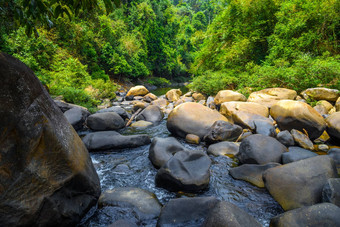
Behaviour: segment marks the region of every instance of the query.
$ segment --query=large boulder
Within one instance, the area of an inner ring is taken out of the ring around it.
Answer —
[[[65,112],[64,111],[64,115],[70,124],[73,126],[75,130],[80,130],[84,128],[84,125],[87,118],[90,114],[91,113],[87,110],[82,108],[75,107],[71,109],[70,109]]]
[[[239,208],[235,205],[229,202],[225,201],[221,201],[211,210],[203,225],[203,227],[213,227],[220,226],[218,227],[227,226],[237,226],[241,227],[242,226],[247,227],[245,226],[257,227],[261,227],[262,225],[256,221],[256,219],[243,210]]]
[[[256,135],[251,135],[245,138],[241,143],[238,154],[236,156],[242,164],[265,164],[270,162],[281,163],[281,157],[283,153],[287,151],[287,149],[284,145],[279,142],[274,138],[267,136],[259,134],[254,134]]]
[[[126,111],[126,110],[119,106],[114,106],[109,108],[103,109],[102,109],[96,112],[97,113],[111,112],[115,112],[116,113],[122,117],[124,119],[130,118],[130,116]]]
[[[220,120],[225,121],[229,121],[225,117],[216,111],[197,103],[188,102],[178,106],[172,110],[168,117],[167,123],[167,127],[170,132],[175,135],[185,138],[187,134],[193,134],[198,135],[201,139],[209,132],[210,128],[215,122]]]
[[[340,143],[340,112],[336,112],[330,115],[330,116],[326,118],[327,128],[327,132],[331,138],[335,141],[338,141],[339,145]]]
[[[322,192],[322,201],[325,202],[329,202],[334,204],[338,206],[340,206],[340,178],[330,178],[324,186]]]
[[[183,151],[179,151],[165,164],[160,168],[156,176],[156,185],[167,189],[171,191],[184,191],[193,192],[198,191],[205,188],[209,185],[210,178],[210,174],[209,169],[210,169],[211,161],[207,155],[202,152],[198,151],[190,151],[187,150]]]
[[[132,87],[128,92],[126,96],[143,96],[149,93],[148,89],[143,86],[139,85],[139,86]]]
[[[285,164],[286,164],[309,158],[316,156],[317,156],[317,154],[308,150],[304,149],[300,147],[291,146],[290,148],[289,146],[289,152],[282,154],[282,163]]]
[[[93,166],[90,156],[78,135],[55,103],[48,94],[32,71],[24,64],[18,60],[8,55],[0,53],[0,73],[1,77],[0,102],[0,130],[1,134],[0,147],[0,226],[75,226],[90,209],[95,206],[101,191],[98,176]]]
[[[187,226],[188,223],[195,223],[197,227],[201,225],[209,213],[216,205],[220,201],[213,197],[196,197],[192,198],[185,198],[171,199],[168,203],[164,205],[158,220],[157,226],[161,227],[170,226]]]
[[[286,100],[282,100],[273,105],[270,111],[270,115],[274,118],[278,125],[281,130],[289,130],[296,129],[300,131],[307,130],[310,139],[315,139],[322,135],[322,134],[326,128],[326,123],[321,115],[314,109],[309,105],[305,103],[297,101]]]
[[[133,148],[145,145],[150,144],[151,142],[150,138],[146,135],[136,135],[124,136],[115,131],[104,131],[102,132],[96,132],[87,134],[83,139],[83,141],[85,145],[89,151],[99,151],[119,149],[129,148]]]
[[[175,102],[179,100],[181,95],[182,95],[182,93],[180,89],[173,89],[169,90],[166,94],[167,101],[168,99],[171,102]]]
[[[263,178],[267,189],[277,202],[281,205],[284,210],[289,210],[322,202],[322,190],[328,179],[337,177],[337,174],[334,162],[331,158],[325,155],[322,155],[294,162],[277,167],[269,169],[263,173]]]
[[[294,226],[298,227],[299,226],[308,226],[312,227],[327,226],[331,227],[340,226],[340,220],[339,216],[340,212],[340,208],[330,203],[322,203],[316,205],[303,207],[301,208],[286,212],[275,217],[271,219],[270,225],[271,227]]]
[[[126,207],[132,207],[134,211],[138,215],[139,219],[151,219],[156,218],[159,216],[161,209],[161,205],[158,200],[155,194],[143,189],[130,187],[122,187],[120,188],[115,188],[111,190],[108,190],[102,193],[99,199],[98,203],[99,207],[108,206],[116,206],[125,208]]]
[[[233,178],[246,181],[256,186],[261,188],[265,187],[262,176],[263,172],[270,168],[276,167],[282,165],[278,163],[268,163],[263,165],[251,164],[245,164],[238,167],[233,168],[228,171]]]
[[[216,156],[223,156],[234,157],[239,151],[239,143],[224,141],[225,142],[221,142],[213,144],[208,147],[207,153]]]
[[[225,102],[221,104],[220,113],[227,117],[228,119],[228,117],[235,118],[232,116],[237,115],[238,112],[244,112],[259,115],[264,117],[268,117],[269,115],[269,110],[267,106],[258,103],[252,102],[242,102],[232,101],[230,102]]]
[[[136,120],[143,120],[148,121],[154,123],[158,123],[163,119],[164,115],[160,108],[159,107],[154,105],[151,105],[147,107],[137,116]]]
[[[125,123],[121,116],[114,112],[105,112],[103,113],[97,113],[89,116],[86,123],[89,128],[95,131],[115,130],[121,129],[121,128],[125,127]]]
[[[218,105],[219,105],[225,102],[234,101],[244,101],[244,103],[247,99],[244,95],[238,92],[237,92],[230,90],[222,90],[218,92],[214,99],[215,104]]]
[[[293,90],[284,88],[270,88],[251,93],[249,97],[248,98],[247,102],[253,102],[261,104],[266,106],[270,108],[279,101],[282,100],[293,100],[297,97],[297,92]]]
[[[164,138],[157,137],[152,140],[152,141],[151,145],[149,149],[149,158],[153,165],[158,168],[162,167],[170,158],[172,158],[175,153],[185,150],[185,149],[182,145],[176,138],[172,137]]]
[[[236,141],[236,140],[242,133],[242,127],[239,126],[225,121],[216,121],[211,127],[208,133],[204,136],[203,140],[208,144],[217,143],[217,142],[226,141]]]
[[[321,100],[325,100],[335,102],[338,98],[340,94],[339,90],[335,89],[331,89],[319,87],[320,88],[310,88],[305,90],[300,94],[305,98],[303,99]]]

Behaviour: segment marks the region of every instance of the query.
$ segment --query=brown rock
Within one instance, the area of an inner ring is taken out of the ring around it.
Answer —
[[[126,96],[143,96],[149,93],[149,91],[143,86],[139,85],[139,86],[132,87],[128,92]]]
[[[339,90],[335,89],[331,89],[325,88],[319,87],[321,88],[311,88],[304,90],[301,94],[305,99],[320,100],[324,100],[331,101],[333,102],[337,100],[339,96]]]
[[[297,130],[293,129],[291,130],[291,134],[295,142],[301,147],[305,149],[312,150],[314,150],[314,147],[312,142],[308,137],[308,136]]]
[[[186,138],[186,142],[193,144],[199,144],[200,142],[200,137],[196,135],[192,134],[187,134],[185,140]]]
[[[259,115],[264,117],[268,117],[269,116],[269,112],[268,107],[265,106],[257,103],[251,102],[245,102],[232,101],[228,102],[225,102],[221,104],[220,113],[228,118],[232,118],[235,122],[235,119],[239,119],[241,117],[237,117],[238,112],[242,112]]]
[[[158,97],[152,93],[149,93],[143,97],[143,100],[150,103],[151,102],[157,99]]]
[[[219,91],[214,100],[215,104],[218,105],[219,105],[225,102],[234,101],[245,101],[247,100],[245,96],[243,94],[230,90],[222,90],[220,91]]]
[[[339,112],[340,110],[340,97],[339,97],[336,102],[335,107],[337,112]]]
[[[206,98],[203,94],[199,93],[196,93],[196,92],[192,94],[192,98],[196,101],[206,100]]]
[[[166,94],[166,98],[171,102],[175,102],[179,100],[181,95],[182,95],[182,93],[180,89],[173,89],[169,90]]]
[[[297,95],[296,91],[290,89],[282,88],[270,88],[251,93],[247,101],[248,102],[254,102],[259,103],[266,106],[270,108],[272,106],[281,100],[293,100],[295,99]]]
[[[157,99],[151,102],[152,105],[154,105],[158,106],[162,109],[166,107],[169,103],[166,99],[160,98]]]
[[[332,114],[327,118],[326,117],[327,127],[327,132],[332,139],[334,139],[334,141],[340,141],[340,112],[336,112]]]
[[[286,100],[282,100],[273,105],[270,111],[271,116],[275,119],[281,131],[282,130],[287,130],[296,129],[300,131],[307,130],[310,139],[316,139],[322,134],[326,127],[326,124],[322,116],[314,109],[309,105],[305,103],[297,101]]]

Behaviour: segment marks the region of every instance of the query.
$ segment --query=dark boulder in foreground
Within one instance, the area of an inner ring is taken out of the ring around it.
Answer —
[[[87,134],[83,139],[83,141],[85,145],[89,151],[100,151],[116,149],[133,148],[145,145],[152,143],[151,142],[150,138],[146,135],[138,135],[124,136],[115,131],[105,131],[101,132],[96,132]]]
[[[156,185],[167,189],[171,191],[187,191],[191,192],[198,191],[205,188],[209,185],[210,178],[210,174],[209,169],[211,164],[211,160],[207,155],[202,152],[196,151],[190,151],[186,150],[177,152],[168,162],[161,167],[156,176]]]
[[[339,216],[340,212],[340,208],[330,203],[322,203],[316,205],[303,207],[301,208],[286,212],[275,217],[271,219],[270,225],[271,227],[292,226],[296,226],[296,227],[300,226],[319,227],[319,226],[326,227],[324,226],[331,227],[340,226],[340,218]]]
[[[98,177],[86,148],[73,128],[67,121],[63,114],[41,85],[38,79],[28,67],[18,60],[5,54],[0,54],[0,72],[1,78],[0,101],[0,130],[1,134],[0,151],[0,226],[75,226],[82,218],[96,203],[100,194],[100,185]]]
[[[206,143],[209,144],[225,141],[236,141],[238,137],[242,134],[242,127],[225,121],[219,120],[214,123],[210,128],[209,132],[203,138]]]
[[[117,130],[125,127],[125,123],[122,117],[118,114],[114,112],[105,112],[101,113],[98,113],[91,115],[87,118],[87,126],[91,129],[95,131],[115,130]]]

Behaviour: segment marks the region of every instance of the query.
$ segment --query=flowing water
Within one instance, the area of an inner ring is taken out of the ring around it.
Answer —
[[[278,204],[268,193],[265,189],[258,188],[246,182],[238,180],[234,180],[228,173],[229,169],[237,165],[237,161],[227,157],[217,157],[209,156],[212,160],[210,184],[208,189],[197,194],[177,194],[155,186],[155,176],[157,171],[153,166],[148,158],[148,152],[150,145],[137,148],[111,151],[102,153],[91,153],[91,157],[100,179],[102,191],[119,187],[136,187],[148,190],[154,193],[163,205],[171,199],[185,196],[189,197],[196,196],[213,196],[221,200],[230,201],[253,216],[264,226],[268,226],[271,218],[283,212],[282,208]],[[131,208],[103,207],[105,208],[95,210],[92,216],[81,226],[106,226],[117,220],[122,219],[129,220],[136,223],[140,226],[156,226],[157,220],[139,220],[138,216]],[[166,137],[171,136],[166,127],[166,120],[163,120],[161,124],[148,128],[139,130],[130,128],[123,129],[120,133],[127,135],[136,134],[148,134],[151,138],[158,137]],[[189,149],[206,151],[206,148],[201,145],[188,145],[184,140],[178,139],[182,144]],[[190,226],[196,226],[195,224]]]

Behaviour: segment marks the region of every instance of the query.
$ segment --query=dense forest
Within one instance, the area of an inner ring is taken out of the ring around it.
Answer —
[[[62,95],[66,101],[90,107],[96,106],[104,98],[114,98],[117,87],[115,81],[130,81],[134,83],[146,83],[158,86],[163,86],[172,82],[192,81],[189,88],[213,96],[221,89],[236,89],[246,93],[268,87],[286,87],[300,91],[306,88],[315,86],[340,87],[340,0],[334,0],[204,0],[139,0],[135,1],[127,0],[116,1],[102,0],[73,1],[17,0],[12,1],[0,0],[0,50],[19,58],[32,69],[53,96]]]

